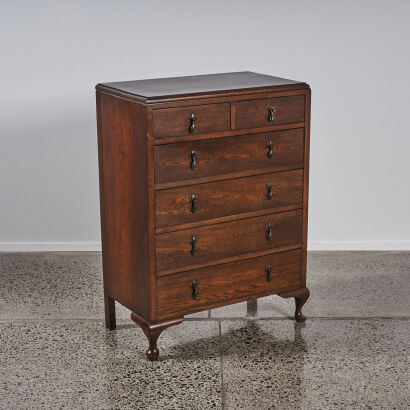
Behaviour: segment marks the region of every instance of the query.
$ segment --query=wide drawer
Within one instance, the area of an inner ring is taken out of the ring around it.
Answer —
[[[302,259],[302,251],[299,249],[291,251],[278,253],[195,270],[164,277],[157,279],[157,317],[169,317],[175,314],[186,314],[224,304],[230,300],[238,301],[249,299],[251,295],[262,296],[296,288],[303,286],[301,273]]]
[[[175,136],[183,136],[217,132],[230,130],[230,103],[222,103],[220,104],[213,104],[188,107],[174,108],[153,110],[153,134],[155,138],[161,138]]]
[[[279,97],[266,99],[242,101],[236,103],[236,112],[235,119],[236,129],[247,129],[270,126],[271,125],[279,125],[297,123],[303,123],[305,115],[305,95],[297,95],[299,96]]]
[[[240,255],[255,256],[281,249],[286,250],[302,246],[302,209],[240,220],[156,235],[156,267],[158,276],[165,275],[181,271],[229,261]]]
[[[300,206],[302,202],[303,182],[303,170],[293,170],[295,171],[279,172],[215,182],[161,190],[155,192],[155,208],[156,228],[159,229],[186,224],[243,213],[278,209],[293,206]]]
[[[245,172],[249,175],[283,169],[299,168],[303,166],[304,140],[304,130],[296,129],[213,139],[155,146],[154,150],[155,170],[155,185],[200,178],[217,179],[223,176],[232,176]]]

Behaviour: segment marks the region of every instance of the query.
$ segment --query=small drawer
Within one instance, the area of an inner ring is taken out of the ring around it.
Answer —
[[[293,170],[295,171],[280,172],[222,181],[161,190],[155,192],[155,216],[157,229],[192,223],[196,222],[254,211],[271,210],[293,206],[301,206],[302,202],[303,182],[303,170]]]
[[[222,103],[220,104],[212,104],[178,108],[160,109],[153,110],[153,134],[155,138],[160,138],[178,136],[194,135],[226,131],[230,130],[230,103]]]
[[[219,263],[228,262],[241,255],[255,256],[281,249],[286,250],[302,246],[302,210],[291,211],[222,223],[218,224],[156,235],[156,261],[157,275],[160,276]]]
[[[260,297],[265,295],[282,292],[304,286],[301,273],[302,263],[302,251],[299,249],[291,251],[273,254],[200,269],[164,277],[157,279],[157,314],[158,318],[187,314],[225,304],[230,300],[237,302],[248,299],[253,295]]]
[[[295,129],[256,134],[219,138],[215,139],[180,143],[161,145],[154,146],[155,178],[155,184],[163,184],[200,178],[217,179],[227,175],[247,173],[247,175],[278,170],[291,169],[303,167],[304,143],[304,128]]]
[[[265,99],[241,101],[236,103],[235,118],[236,129],[248,129],[271,126],[272,125],[279,125],[297,123],[303,123],[305,115],[305,95],[281,97]]]

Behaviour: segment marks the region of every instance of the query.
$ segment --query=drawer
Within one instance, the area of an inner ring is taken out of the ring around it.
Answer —
[[[155,138],[161,138],[175,136],[181,136],[203,134],[230,130],[230,103],[222,103],[220,104],[213,104],[188,107],[174,108],[153,110],[153,134]],[[194,115],[194,121],[190,118]]]
[[[256,100],[241,101],[236,103],[235,118],[236,129],[246,129],[270,126],[271,125],[279,125],[295,123],[303,123],[305,116],[305,95],[282,97]]]
[[[157,229],[186,224],[243,213],[282,208],[293,206],[301,206],[303,187],[303,170],[293,170],[295,171],[279,172],[222,181],[161,190],[155,192],[155,216]]]
[[[255,134],[220,138],[216,139],[171,144],[155,146],[154,150],[155,172],[155,184],[165,184],[177,181],[185,181],[199,178],[214,179],[246,173],[249,175],[277,170],[303,168],[304,140],[304,129],[297,129]]]
[[[214,264],[231,261],[239,256],[257,256],[277,250],[287,250],[302,246],[302,210],[296,210],[217,224],[156,235],[156,261],[157,275],[161,276],[185,270],[207,266]]]
[[[226,304],[229,299],[237,302],[249,299],[253,294],[258,297],[297,288],[304,286],[301,275],[302,261],[302,251],[299,249],[291,251],[278,253],[195,270],[164,277],[157,279],[157,314],[159,318],[180,314],[186,314]],[[195,300],[192,285],[193,280],[197,282],[197,293]],[[271,266],[271,281],[268,281],[268,266]]]

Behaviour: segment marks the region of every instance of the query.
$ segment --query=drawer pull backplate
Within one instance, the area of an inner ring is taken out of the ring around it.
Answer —
[[[273,188],[274,186],[271,182],[266,185],[267,191],[267,198],[268,200],[272,200],[273,198]]]
[[[266,277],[268,282],[271,282],[272,280],[272,268],[270,264],[268,264],[265,268],[266,274],[267,272],[267,277]]]
[[[192,292],[192,298],[195,299],[197,298],[198,294],[198,288],[199,282],[195,280],[193,280],[191,284]]]
[[[198,159],[197,152],[196,154],[195,150],[192,150],[190,155],[191,157],[191,161],[190,168],[193,170],[197,168]]]
[[[198,198],[197,195],[193,194],[190,198],[191,206],[191,210],[192,214],[195,214],[197,210],[197,202]]]
[[[192,247],[191,250],[191,254],[194,256],[198,254],[197,244],[198,240],[195,236],[193,236],[190,242]]]
[[[192,113],[190,116],[190,122],[189,133],[194,134],[196,130],[196,126],[195,121],[199,118],[194,114]]]
[[[272,227],[271,223],[268,223],[267,227],[266,228],[266,238],[268,241],[272,241],[272,236],[273,232],[272,231]]]
[[[272,158],[273,154],[274,145],[272,141],[270,140],[268,144],[267,145],[268,150],[267,157],[268,159]]]
[[[268,117],[268,121],[270,122],[274,122],[275,118],[274,117],[275,109],[271,104],[268,109],[269,116]]]

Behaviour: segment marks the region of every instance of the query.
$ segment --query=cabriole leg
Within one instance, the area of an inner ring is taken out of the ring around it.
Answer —
[[[131,319],[140,326],[147,338],[149,343],[149,347],[146,353],[147,357],[150,361],[154,361],[158,359],[159,354],[159,350],[157,346],[157,341],[162,331],[167,328],[171,326],[180,324],[183,320],[183,318],[169,320],[153,324],[150,323],[136,314],[132,312],[131,315]]]
[[[280,294],[278,295],[283,298],[287,298],[294,297],[295,299],[295,303],[296,307],[295,312],[295,320],[298,322],[303,322],[307,319],[306,318],[302,313],[301,311],[303,306],[309,298],[310,293],[310,292],[308,288],[306,287],[292,291]]]

